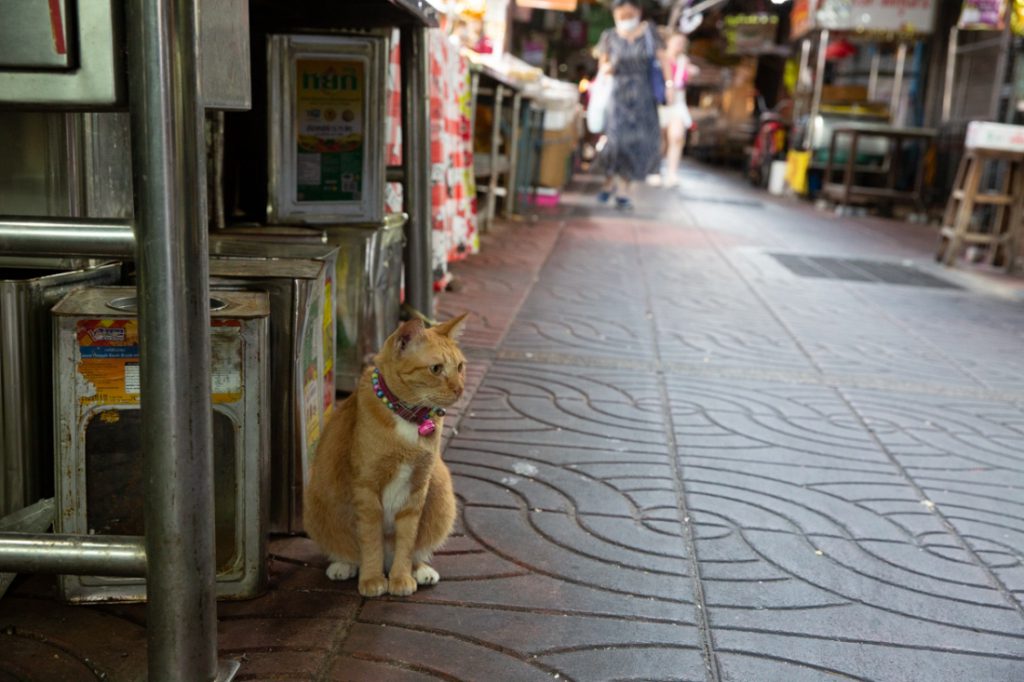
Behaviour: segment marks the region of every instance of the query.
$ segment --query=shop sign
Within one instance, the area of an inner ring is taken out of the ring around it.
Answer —
[[[814,26],[813,15],[819,0],[795,0],[790,15],[790,22],[791,30],[790,37],[795,40],[803,36],[811,30]]]
[[[1013,153],[1024,153],[1024,126],[1020,126],[983,121],[972,121],[968,124],[965,142],[965,148],[970,149],[980,148]]]
[[[964,0],[957,25],[959,29],[970,30],[986,30],[1001,31],[1005,29],[1005,20],[1007,5],[1006,0]]]
[[[773,51],[778,23],[778,16],[767,13],[757,13],[755,14],[729,15],[724,19],[725,29],[724,33],[727,42],[726,53],[732,55],[756,55]]]
[[[517,7],[546,10],[568,12],[574,12],[577,8],[577,0],[517,0],[516,5]]]
[[[934,27],[935,0],[822,0],[814,16],[816,27],[840,31],[916,34],[930,34]]]

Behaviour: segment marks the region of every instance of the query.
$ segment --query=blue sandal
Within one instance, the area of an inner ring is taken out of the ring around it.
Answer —
[[[634,205],[630,198],[626,197],[616,197],[616,208],[624,211],[629,210],[633,210]]]
[[[597,195],[597,199],[599,203],[604,204],[608,202],[611,197],[611,192],[605,190],[601,190]]]

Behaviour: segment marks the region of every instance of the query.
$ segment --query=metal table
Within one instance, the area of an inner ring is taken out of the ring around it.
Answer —
[[[478,104],[481,99],[489,99],[492,103],[493,110],[489,152],[482,154],[474,153],[474,174],[478,182],[478,191],[487,194],[480,216],[481,232],[486,232],[493,222],[499,197],[503,199],[502,212],[507,216],[514,212],[517,187],[516,181],[520,154],[519,144],[524,98],[521,86],[497,70],[478,62],[471,62],[471,130],[475,130]],[[506,122],[506,102],[511,99]]]
[[[923,195],[924,173],[922,164],[918,164],[912,189],[906,190],[897,188],[899,176],[906,167],[904,156],[906,141],[918,141],[930,145],[938,133],[933,129],[921,128],[902,128],[883,125],[860,124],[833,128],[825,171],[823,191],[825,196],[842,205],[880,203],[886,204],[899,203],[912,204],[919,210],[923,208]],[[885,138],[889,143],[889,149],[881,166],[857,166],[858,147],[863,138]],[[850,138],[847,156],[842,166],[842,182],[833,182],[833,175],[836,170],[838,141],[845,136]],[[882,186],[857,184],[857,176],[866,174],[880,177],[884,182]]]

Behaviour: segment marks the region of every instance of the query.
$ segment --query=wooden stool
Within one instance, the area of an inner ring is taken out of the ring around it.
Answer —
[[[973,145],[969,131],[965,154],[958,169],[952,193],[946,207],[941,233],[941,244],[936,257],[948,266],[953,265],[963,246],[977,244],[988,246],[988,260],[992,265],[1005,268],[1009,273],[1013,269],[1018,251],[1024,213],[1024,152],[1015,150],[1004,145],[989,147],[975,137]],[[1005,161],[1007,165],[1000,188],[992,192],[983,192],[979,190],[986,165]],[[985,225],[972,226],[976,206],[995,205],[994,219],[985,231]],[[1004,128],[1017,128],[1014,126],[1000,126]],[[994,124],[984,124],[986,128]]]

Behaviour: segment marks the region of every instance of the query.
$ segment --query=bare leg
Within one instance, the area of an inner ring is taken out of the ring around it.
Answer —
[[[669,123],[668,134],[668,148],[666,156],[666,175],[665,184],[672,187],[678,183],[678,170],[680,159],[685,143],[685,132],[684,125],[682,120],[673,120]]]
[[[616,179],[617,183],[616,202],[617,207],[621,209],[633,208],[633,182],[629,179],[621,176]]]

